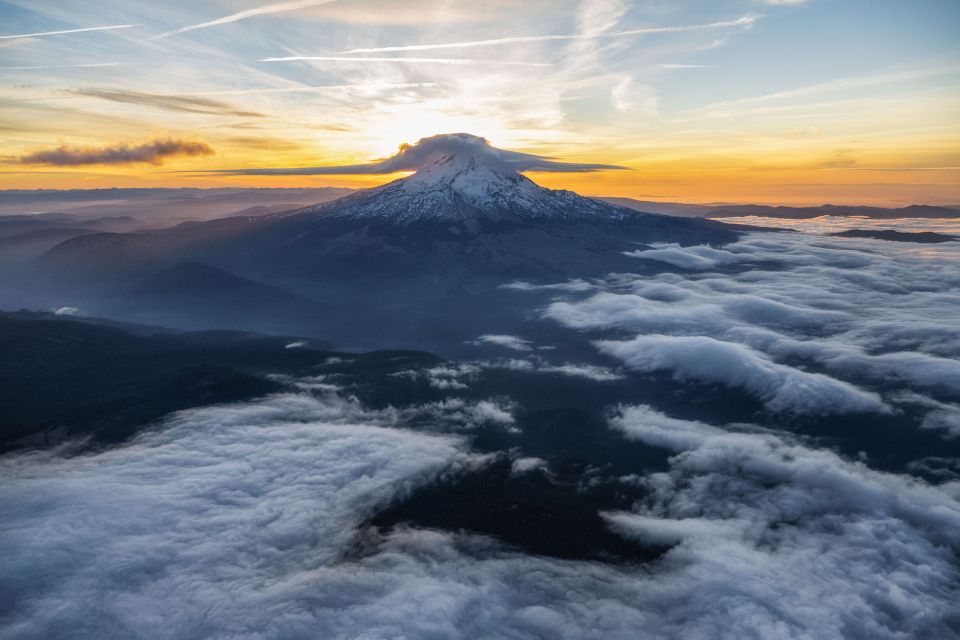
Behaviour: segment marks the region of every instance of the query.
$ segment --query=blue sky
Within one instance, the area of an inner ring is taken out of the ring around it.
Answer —
[[[834,200],[960,201],[960,150],[956,112],[960,114],[960,3],[950,1],[732,0],[685,2],[606,0],[459,1],[409,0],[168,1],[0,1],[0,88],[2,186],[89,186],[184,183],[207,185],[214,179],[171,174],[169,170],[354,163],[388,155],[399,145],[431,134],[464,131],[487,137],[498,146],[581,161],[627,164],[637,170],[629,174],[576,177],[579,190],[674,199]],[[204,142],[214,153],[170,159],[162,166],[24,167],[23,157],[62,145],[87,148],[133,145],[160,137]]]

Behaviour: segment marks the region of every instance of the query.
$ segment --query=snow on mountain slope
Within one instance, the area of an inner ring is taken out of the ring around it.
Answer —
[[[556,191],[541,187],[519,172],[523,170],[591,167],[595,165],[570,165],[530,159],[538,157],[495,149],[485,139],[465,134],[430,138],[409,149],[419,150],[415,173],[385,185],[297,212],[329,215],[346,218],[371,218],[391,220],[398,223],[428,220],[462,221],[477,218],[524,221],[573,220],[604,219],[610,221],[637,216],[634,212],[611,204],[583,197],[568,191]]]
[[[44,255],[41,265],[54,284],[69,284],[69,292],[88,291],[83,307],[113,318],[168,318],[191,304],[208,306],[206,318],[238,318],[221,326],[236,326],[239,321],[260,323],[242,327],[275,331],[277,318],[302,335],[320,336],[345,344],[380,348],[394,345],[421,346],[426,339],[457,345],[521,316],[527,303],[501,286],[516,280],[545,284],[648,269],[630,253],[656,242],[720,245],[737,239],[738,232],[718,222],[646,214],[570,192],[542,188],[523,175],[523,171],[592,171],[604,165],[566,164],[527,154],[495,149],[480,137],[457,134],[426,139],[373,166],[339,167],[334,170],[386,174],[408,171],[413,175],[327,203],[289,212],[184,225],[154,233],[97,235],[69,240]],[[206,265],[221,273],[323,304],[319,306],[265,302],[266,296],[244,294],[249,287],[231,287],[238,295],[208,297],[183,264]],[[176,287],[185,293],[174,298],[140,283],[169,282],[169,273],[181,276]],[[258,316],[264,307],[274,316],[269,323]],[[130,290],[147,292],[132,301]]]
[[[556,277],[622,269],[636,263],[622,254],[645,243],[720,244],[734,240],[738,234],[721,223],[648,214],[570,192],[542,188],[523,175],[523,171],[584,172],[619,166],[556,162],[540,156],[498,149],[482,138],[466,134],[439,135],[405,146],[391,158],[365,165],[313,169],[317,172],[387,174],[410,170],[413,175],[336,200],[293,211],[182,226],[158,233],[81,238],[63,243],[44,256],[43,262],[63,273],[90,272],[89,265],[124,265],[132,271],[142,270],[141,262],[164,263],[179,261],[203,262],[266,282],[278,274],[303,281],[328,282],[335,275],[345,281],[374,276],[424,273],[434,277],[451,269],[472,273],[541,273]]]

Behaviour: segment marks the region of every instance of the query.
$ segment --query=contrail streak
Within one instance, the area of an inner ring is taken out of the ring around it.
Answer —
[[[259,94],[305,92],[320,92],[328,90],[377,89],[426,88],[440,86],[440,83],[430,82],[422,83],[383,83],[309,86],[277,88],[262,88],[229,90],[184,94],[180,94],[186,96],[213,96]]]
[[[331,56],[291,56],[287,57],[276,57],[260,59],[260,62],[311,61],[362,62],[424,63],[459,65],[468,65],[489,64],[511,66],[550,67],[551,63],[537,63],[479,59],[439,58],[393,57],[353,57]]]
[[[0,40],[7,39],[38,37],[86,32],[100,31],[124,29],[141,26],[137,24],[125,24],[118,25],[95,27],[81,28],[65,30],[42,32],[38,32],[25,34],[9,35],[0,35]]]
[[[608,32],[592,34],[576,34],[521,36],[484,40],[437,44],[410,45],[372,48],[360,48],[339,52],[343,54],[375,53],[434,50],[441,49],[483,47],[510,44],[534,42],[574,40],[583,40],[620,37],[659,33],[667,33],[693,31],[742,26],[751,26],[756,21],[757,17],[744,17],[735,20],[716,22],[707,24],[676,26],[654,27],[612,32]]]
[[[0,67],[0,71],[19,70],[36,70],[47,69],[70,68],[85,68],[104,67],[121,66],[128,63],[114,62],[108,63],[98,63],[78,64],[56,65],[24,66],[16,66]]]
[[[334,2],[339,0],[289,0],[284,2],[277,2],[260,7],[237,12],[214,20],[187,26],[155,36],[151,40],[163,38],[192,31],[236,22],[257,16],[296,10]]]

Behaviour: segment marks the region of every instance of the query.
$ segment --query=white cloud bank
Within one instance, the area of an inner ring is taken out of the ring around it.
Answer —
[[[601,350],[622,359],[629,368],[645,372],[671,370],[676,378],[722,383],[732,387],[740,388],[757,397],[772,411],[808,414],[819,414],[887,411],[888,409],[878,395],[821,374],[809,373],[773,362],[769,357],[749,347],[706,337],[647,335],[623,342],[603,341],[598,344]]]
[[[66,306],[55,309],[53,313],[58,316],[72,316],[80,314],[80,309],[76,307],[69,306]]]
[[[931,486],[843,460],[831,452],[811,449],[769,434],[732,433],[711,425],[672,419],[645,406],[624,408],[610,423],[628,437],[677,451],[669,470],[640,480],[651,495],[635,513],[610,513],[607,517],[617,531],[643,540],[677,544],[662,561],[668,577],[661,585],[687,603],[687,612],[677,620],[682,631],[669,637],[832,638],[953,637],[960,609],[957,591],[960,509],[958,485]]]
[[[395,417],[328,395],[320,400],[286,394],[255,403],[186,411],[121,448],[66,459],[49,452],[0,457],[0,588],[5,595],[0,637],[27,639],[85,636],[103,638],[402,638],[633,639],[639,630],[657,638],[862,638],[949,637],[957,612],[957,531],[960,526],[957,486],[934,487],[888,475],[768,435],[736,434],[702,423],[684,423],[643,407],[625,407],[610,425],[633,437],[676,450],[668,471],[642,479],[651,497],[633,513],[608,513],[610,524],[625,535],[678,545],[659,562],[643,567],[557,560],[512,552],[485,538],[401,527],[384,538],[368,537],[358,555],[355,529],[371,512],[443,472],[464,473],[485,463],[457,438],[386,428]],[[521,474],[543,465],[537,459],[517,458],[514,471]]]
[[[620,275],[593,283],[592,296],[554,300],[544,312],[547,317],[584,332],[629,337],[600,340],[597,345],[639,371],[671,371],[676,377],[708,381],[743,389],[759,398],[772,410],[788,413],[819,414],[852,411],[884,411],[879,395],[907,389],[930,396],[930,400],[955,404],[960,395],[960,327],[955,320],[960,309],[960,252],[955,244],[907,246],[880,241],[825,238],[802,234],[754,233],[727,247],[662,245],[629,253],[638,258],[679,268],[649,276]],[[952,422],[941,414],[925,422],[950,432]]]
[[[531,342],[516,336],[496,334],[487,334],[477,337],[476,344],[490,344],[500,346],[509,349],[519,351],[529,351],[533,348]]]
[[[352,404],[283,395],[258,403],[188,411],[172,418],[164,430],[145,433],[128,446],[94,455],[61,458],[47,452],[0,459],[2,477],[0,582],[9,599],[0,636],[12,638],[51,638],[72,636],[81,628],[91,637],[116,638],[143,636],[174,638],[233,635],[255,637],[270,628],[281,637],[295,637],[313,606],[310,584],[323,583],[322,574],[335,565],[363,517],[466,456],[455,438],[420,435],[352,420],[363,417]]]
[[[412,379],[426,379],[433,388],[451,390],[466,389],[486,371],[504,370],[535,374],[557,375],[591,380],[595,382],[609,382],[623,379],[623,374],[610,368],[590,364],[565,362],[560,364],[550,363],[535,355],[524,358],[509,358],[444,364],[421,370],[407,370],[391,374]]]

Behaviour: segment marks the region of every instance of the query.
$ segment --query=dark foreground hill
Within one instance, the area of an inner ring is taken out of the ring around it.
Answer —
[[[201,405],[241,400],[281,390],[284,386],[269,377],[270,373],[305,374],[335,355],[322,343],[232,331],[166,332],[156,328],[98,324],[38,312],[0,313],[0,447],[6,449],[30,445],[54,444],[67,438],[88,435],[105,442],[121,440],[146,424],[172,411]],[[404,354],[392,352],[350,357],[365,362],[372,371],[380,361],[393,363]],[[420,364],[437,360],[426,354],[405,354]]]

